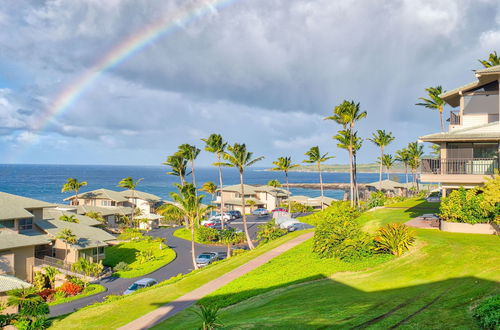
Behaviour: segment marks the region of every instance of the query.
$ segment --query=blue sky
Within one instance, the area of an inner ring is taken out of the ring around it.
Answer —
[[[414,106],[426,87],[440,85],[448,90],[474,80],[472,70],[481,67],[477,60],[494,50],[500,51],[500,7],[497,1],[449,0],[436,1],[418,0],[381,1],[327,0],[240,0],[176,29],[117,66],[103,73],[79,99],[42,131],[34,129],[57,95],[123,39],[156,20],[181,10],[189,3],[206,3],[202,0],[149,1],[145,0],[62,0],[57,1],[21,0],[0,4],[0,29],[14,32],[0,34],[0,163],[113,164],[159,164],[182,143],[194,143],[202,147],[200,139],[214,132],[220,133],[230,142],[245,142],[256,155],[265,155],[264,166],[279,156],[289,155],[298,162],[309,147],[316,145],[336,156],[335,163],[346,163],[346,151],[337,149],[332,137],[340,127],[323,119],[344,99],[355,99],[369,115],[359,125],[360,136],[367,138],[377,129],[385,129],[394,133],[396,140],[387,150],[393,152],[424,134],[439,131],[439,114]],[[378,150],[366,140],[358,158],[360,162],[372,162],[378,155]],[[211,155],[202,154],[198,163],[208,165],[212,160]]]

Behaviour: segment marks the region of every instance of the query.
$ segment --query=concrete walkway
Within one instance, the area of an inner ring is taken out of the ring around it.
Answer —
[[[165,305],[139,318],[120,328],[120,330],[131,330],[148,329],[160,323],[194,304],[200,299],[232,281],[244,275],[269,261],[312,237],[314,233],[308,232],[289,241],[259,256],[245,264],[196,289]]]

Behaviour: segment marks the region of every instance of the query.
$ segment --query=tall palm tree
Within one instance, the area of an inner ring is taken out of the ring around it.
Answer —
[[[486,60],[477,60],[486,68],[494,66],[500,65],[500,57],[498,56],[496,51],[493,52],[489,54],[489,58]]]
[[[236,143],[233,145],[229,145],[227,149],[229,150],[223,154],[223,158],[226,162],[221,164],[222,166],[231,167],[238,169],[240,176],[241,198],[243,221],[244,230],[248,245],[251,250],[254,246],[250,237],[247,224],[246,214],[244,184],[244,170],[248,167],[263,159],[264,157],[253,158],[253,153],[248,151],[245,144],[240,144]]]
[[[61,192],[70,192],[74,191],[75,193],[75,197],[76,198],[71,201],[71,205],[78,205],[78,193],[81,187],[86,186],[88,183],[85,181],[79,182],[77,179],[73,178],[68,178],[66,182],[63,186]]]
[[[215,193],[217,192],[217,186],[214,182],[210,181],[206,181],[199,190],[205,192],[209,194],[211,194],[211,203],[213,203]]]
[[[130,222],[131,220],[132,226],[134,226],[134,219],[136,210],[136,206],[137,202],[135,198],[135,191],[137,186],[143,179],[143,178],[133,181],[135,180],[131,177],[127,177],[123,179],[118,183],[118,187],[121,187],[132,191],[132,212]]]
[[[273,180],[268,181],[267,185],[272,187],[277,188],[282,187],[281,183],[277,179],[273,179]]]
[[[73,223],[79,223],[78,219],[74,216],[76,215],[61,215],[59,218],[59,220],[68,222]]]
[[[270,170],[277,171],[283,171],[285,175],[285,180],[287,189],[291,196],[289,185],[289,181],[288,176],[289,170],[295,168],[299,166],[298,164],[293,164],[291,160],[291,157],[280,157],[275,161],[272,163],[277,167],[275,167]],[[291,210],[291,204],[289,200],[288,205],[288,211],[290,214]]]
[[[323,181],[322,176],[321,163],[325,162],[330,159],[334,158],[334,156],[328,156],[328,152],[322,155],[320,151],[319,146],[315,146],[310,148],[311,149],[304,154],[309,157],[309,158],[303,161],[304,163],[317,164],[317,168],[319,173],[320,186],[322,203],[321,205],[322,211],[324,208],[323,198],[324,196]]]
[[[65,244],[65,256],[64,261],[66,261],[66,259],[69,247],[69,244],[76,244],[78,239],[76,235],[73,233],[71,229],[65,228],[60,231],[56,237],[57,239],[61,239]]]
[[[410,143],[409,143],[407,148],[409,153],[409,165],[412,171],[412,177],[414,184],[416,184],[417,191],[419,190],[418,181],[416,177],[416,172],[418,168],[420,165],[421,157],[423,156],[424,152],[424,147],[416,142],[412,142]]]
[[[408,149],[404,148],[403,149],[396,151],[396,155],[395,160],[404,164],[405,170],[406,186],[408,186],[408,167],[410,159],[410,155],[408,151]]]
[[[213,165],[218,166],[219,182],[219,186],[221,191],[220,194],[220,208],[219,212],[222,216],[224,209],[224,200],[222,190],[223,186],[222,171],[221,160],[227,146],[227,142],[224,141],[221,135],[217,134],[212,134],[206,139],[202,139],[205,143],[205,151],[216,154],[217,161]],[[224,221],[222,217],[221,218],[222,228],[224,228]]]
[[[444,132],[443,109],[445,104],[444,100],[439,97],[444,92],[441,85],[434,87],[430,87],[425,89],[429,97],[422,97],[418,98],[424,102],[416,103],[416,105],[425,107],[425,108],[437,110],[439,111],[441,128],[441,132]]]
[[[178,176],[180,179],[181,186],[185,184],[185,177],[190,174],[187,169],[187,165],[188,161],[183,155],[177,152],[175,154],[168,156],[166,162],[162,163],[165,165],[169,166],[172,170],[166,174]]]
[[[372,142],[377,146],[379,147],[381,152],[379,160],[384,158],[384,151],[385,147],[389,145],[394,139],[394,138],[391,132],[387,133],[386,132],[385,130],[380,130],[380,129],[373,133],[372,138],[367,139]],[[382,185],[382,177],[383,165],[381,161],[380,163],[379,174],[379,189],[381,189]]]
[[[355,153],[361,146],[361,141],[355,141],[355,136],[357,139],[357,135],[354,129],[356,123],[367,116],[367,112],[360,109],[360,104],[353,101],[344,100],[341,104],[335,107],[333,111],[333,115],[325,118],[325,120],[332,120],[343,126],[343,130],[339,131],[337,135],[344,135],[349,138],[348,145],[349,156],[350,178],[350,190],[351,206],[355,205],[359,206],[359,199],[356,181],[356,157]],[[340,132],[345,131],[344,134]]]
[[[195,160],[199,154],[200,153],[200,149],[193,145],[185,144],[183,144],[179,146],[179,151],[177,152],[185,158],[185,159],[189,161],[191,166],[192,182],[195,187],[196,187],[195,166]]]
[[[384,166],[386,169],[386,175],[387,181],[389,178],[389,173],[390,167],[391,169],[394,164],[395,160],[392,155],[388,154],[383,154],[379,159],[380,164]],[[380,184],[380,189],[382,188]]]
[[[182,213],[188,223],[191,233],[191,248],[192,260],[194,268],[197,269],[195,247],[194,241],[195,229],[195,225],[199,220],[212,206],[204,207],[202,205],[203,196],[197,196],[196,188],[193,184],[189,183],[183,186],[179,184],[175,184],[179,192],[177,193],[173,192],[170,194],[172,198],[177,204],[174,204],[177,208],[176,212]]]

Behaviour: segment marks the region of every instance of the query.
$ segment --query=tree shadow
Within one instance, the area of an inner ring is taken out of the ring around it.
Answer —
[[[120,262],[126,262],[127,264],[131,264],[137,260],[136,253],[140,251],[135,248],[128,248],[117,246],[111,247],[106,248],[106,257],[103,263],[107,266],[114,266]]]

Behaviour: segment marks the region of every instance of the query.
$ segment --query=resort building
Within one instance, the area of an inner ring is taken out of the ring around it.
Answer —
[[[306,206],[312,207],[314,209],[322,209],[322,206],[326,207],[330,206],[332,202],[336,201],[336,199],[330,198],[325,196],[311,197],[301,195],[298,195],[294,196],[290,196],[286,201],[286,202],[290,201],[302,204]]]
[[[461,187],[470,188],[482,184],[488,176],[492,176],[499,167],[500,122],[499,123],[500,107],[499,98],[500,66],[494,66],[474,72],[477,80],[471,83],[442,94],[441,97],[447,104],[456,109],[450,112],[449,127],[447,132],[431,134],[420,137],[420,141],[433,143],[440,146],[440,157],[435,159],[423,159],[421,169],[421,182],[441,183],[443,197],[452,190]]]
[[[268,210],[276,209],[283,201],[287,199],[290,194],[287,190],[266,185],[257,186],[255,185],[250,185],[244,184],[244,191],[246,204],[246,211],[250,212],[258,208],[264,208]],[[237,184],[218,189],[217,193],[217,197],[213,204],[220,205],[222,195],[224,202],[224,206],[226,210],[236,210],[242,212],[243,210],[241,200],[242,191],[241,190],[241,185]]]

